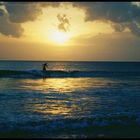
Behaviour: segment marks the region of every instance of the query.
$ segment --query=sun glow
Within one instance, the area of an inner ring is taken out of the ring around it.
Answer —
[[[69,40],[70,37],[68,33],[67,32],[55,31],[57,32],[53,32],[51,36],[51,40],[58,44],[62,44],[61,45],[65,43]]]

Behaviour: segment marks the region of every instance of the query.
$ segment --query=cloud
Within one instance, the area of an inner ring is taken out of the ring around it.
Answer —
[[[120,32],[124,31],[125,29],[125,25],[121,24],[116,24],[118,23],[113,24],[113,22],[111,25],[114,29],[115,31]]]
[[[3,6],[3,2],[0,2],[0,6]]]
[[[4,12],[1,8],[0,10],[0,16],[3,16],[4,14]]]
[[[111,25],[114,30],[118,32],[122,32],[126,29],[128,29],[134,34],[138,36],[140,36],[140,5],[139,3],[125,2],[72,2],[73,5],[80,8],[84,8],[86,11],[86,16],[85,21],[92,21],[99,20],[107,22]],[[38,16],[42,14],[42,8],[45,7],[50,7],[50,6],[54,7],[58,7],[61,3],[62,2],[0,2],[0,6],[4,6],[7,13],[7,15],[4,15],[4,10],[0,8],[0,19],[1,17],[0,24],[1,24],[0,31],[3,34],[8,35],[6,34],[11,35],[16,37],[22,35],[23,30],[21,26],[22,23],[36,20]],[[65,14],[65,17],[59,14],[58,18],[59,22],[58,29],[65,31],[67,31],[69,27],[69,20]],[[12,31],[12,26],[15,31],[15,35]],[[2,30],[3,25],[5,28],[3,29]],[[6,26],[10,26],[8,27],[6,28]],[[9,31],[6,30],[10,29],[9,30]]]
[[[58,28],[61,32],[62,31],[67,32],[69,30],[70,22],[67,16],[68,15],[63,14],[63,15],[58,14],[57,17],[59,21]]]
[[[50,7],[55,7],[59,6],[60,2],[54,2],[56,3],[52,2],[5,2],[4,4],[7,11],[8,11],[9,15],[10,21],[18,23],[24,23],[22,22],[32,21],[36,20],[37,17],[42,14],[42,7],[47,7],[52,6]]]
[[[139,31],[140,33],[140,7],[136,4],[129,2],[77,2],[72,4],[75,6],[79,6],[77,7],[84,8],[86,11],[86,16],[85,21],[92,21],[96,20],[109,21],[112,25],[112,26],[115,30],[116,31],[120,32],[127,28],[134,34],[139,36],[140,35]]]
[[[15,23],[11,23],[9,20],[8,15],[3,11],[5,10],[0,9],[0,33],[7,36],[20,37],[22,35],[23,31],[23,29],[20,24]]]
[[[1,7],[0,12],[0,33],[1,33],[8,36],[10,35],[14,37],[20,37],[22,35],[23,31],[21,24],[29,21],[33,21],[37,19],[38,16],[42,14],[42,7],[45,7],[50,6],[55,7],[59,5],[61,3],[59,2],[26,2],[0,2],[0,6],[4,6],[5,10],[6,10],[7,14],[5,12]]]
[[[7,10],[9,14],[9,18],[11,22],[21,23],[29,21],[34,21],[38,16],[42,14],[42,12],[41,8],[38,3],[30,2],[10,2],[12,3],[8,2],[6,2],[4,3],[6,10]]]
[[[133,23],[128,24],[128,28],[132,31],[131,32],[138,36],[140,36],[140,29],[139,24],[138,22],[138,26],[136,22],[131,22]]]

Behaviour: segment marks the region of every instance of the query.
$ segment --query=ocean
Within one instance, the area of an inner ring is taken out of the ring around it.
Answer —
[[[116,138],[127,137],[125,138],[134,137],[140,137],[140,62],[70,62],[48,61],[47,72],[42,72],[42,67],[43,61],[0,61],[0,137],[5,137],[46,138],[88,138],[103,137]]]

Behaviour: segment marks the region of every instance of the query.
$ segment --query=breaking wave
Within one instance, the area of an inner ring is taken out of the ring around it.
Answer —
[[[22,71],[18,70],[0,70],[0,78],[7,78],[5,77],[10,78],[44,78],[42,77],[49,78],[64,78],[68,77],[70,78],[87,77],[116,77],[114,76],[118,77],[135,76],[140,76],[140,72],[134,72],[130,71],[132,72],[118,71],[69,71],[53,70],[49,70],[45,72],[44,72],[40,70],[26,70]]]

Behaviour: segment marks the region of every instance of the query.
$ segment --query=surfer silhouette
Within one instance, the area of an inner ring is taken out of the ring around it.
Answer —
[[[47,63],[44,63],[43,66],[43,71],[45,72],[47,69]]]

